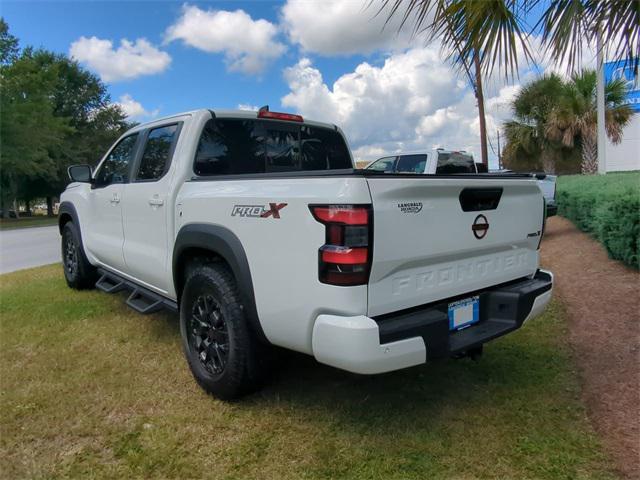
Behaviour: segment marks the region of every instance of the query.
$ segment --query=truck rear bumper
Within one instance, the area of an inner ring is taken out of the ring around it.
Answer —
[[[462,354],[521,327],[525,322],[540,315],[551,299],[553,282],[553,274],[539,269],[533,278],[521,279],[479,292],[471,292],[464,297],[478,295],[480,299],[480,317],[478,323],[459,331],[449,331],[448,304],[458,298],[451,299],[375,318],[364,316],[346,317],[334,315],[319,315],[314,325],[312,341],[313,354],[319,362],[359,374],[375,374],[404,368],[424,363],[429,360]]]

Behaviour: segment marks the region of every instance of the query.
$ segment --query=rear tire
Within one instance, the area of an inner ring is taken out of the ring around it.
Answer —
[[[198,262],[189,270],[181,299],[180,310],[180,326],[183,350],[194,378],[204,390],[223,400],[230,400],[259,389],[262,385],[264,377],[262,368],[266,359],[259,354],[264,350],[248,323],[235,280],[226,266],[220,263],[208,263]]]
[[[63,227],[61,244],[63,269],[66,281],[69,287],[78,290],[94,288],[97,278],[97,271],[89,262],[83,250],[80,235],[77,227],[72,221],[68,221]]]

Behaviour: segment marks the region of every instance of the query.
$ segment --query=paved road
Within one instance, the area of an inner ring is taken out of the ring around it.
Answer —
[[[60,236],[57,226],[15,229],[6,231],[0,231],[0,273],[4,273],[54,263],[61,261]]]

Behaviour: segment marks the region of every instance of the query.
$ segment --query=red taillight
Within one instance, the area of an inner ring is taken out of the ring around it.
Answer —
[[[273,112],[266,110],[262,110],[258,112],[258,118],[264,118],[282,120],[298,122],[302,122],[304,121],[302,116],[294,114],[283,113],[277,112]]]
[[[367,225],[369,212],[366,208],[355,208],[351,207],[347,208],[339,206],[329,206],[325,207],[313,207],[313,213],[317,220],[323,223],[342,223],[352,225]]]
[[[325,243],[319,250],[319,278],[322,283],[344,286],[362,285],[368,283],[372,254],[372,211],[370,205],[323,205],[319,206],[309,206],[315,219],[326,226]]]
[[[321,258],[323,262],[338,264],[347,264],[351,265],[356,264],[362,264],[367,263],[368,257],[368,248],[355,248],[331,246],[326,245],[321,248]]]

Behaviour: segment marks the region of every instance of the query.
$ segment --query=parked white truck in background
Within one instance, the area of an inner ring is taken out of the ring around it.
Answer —
[[[458,151],[446,150],[442,148],[432,149],[430,154],[421,152],[413,153],[404,153],[387,156],[376,160],[365,167],[369,170],[378,171],[389,173],[445,174],[478,173],[479,171],[472,155],[464,151]]]
[[[119,138],[94,171],[84,164],[68,169],[72,182],[63,193],[59,216],[65,277],[70,288],[99,288],[108,292],[129,289],[128,304],[142,314],[166,307],[179,310],[183,349],[194,377],[203,388],[221,398],[234,398],[259,387],[266,367],[266,346],[275,345],[312,355],[320,362],[357,373],[374,374],[418,365],[435,358],[478,354],[484,343],[512,331],[541,313],[551,298],[552,274],[539,269],[539,248],[544,226],[543,198],[534,180],[527,176],[457,175],[420,176],[356,170],[342,133],[337,127],[263,109],[257,112],[199,110],[138,125]]]

